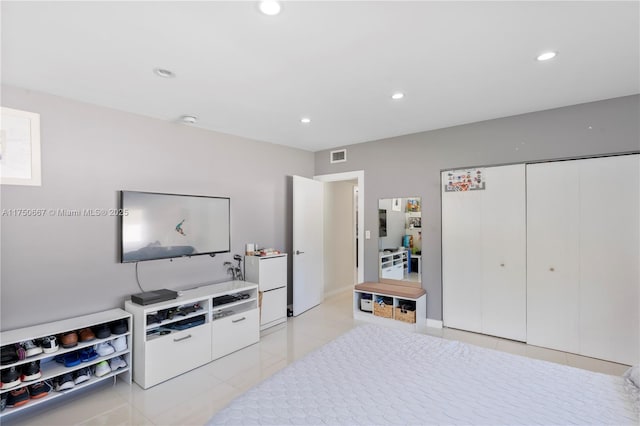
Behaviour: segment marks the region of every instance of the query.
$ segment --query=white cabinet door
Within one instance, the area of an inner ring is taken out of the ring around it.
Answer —
[[[443,322],[446,327],[457,328],[477,332],[482,332],[481,290],[482,270],[482,235],[479,216],[481,211],[481,191],[457,192],[446,192],[442,191],[442,247],[443,269]],[[443,172],[442,182],[446,182],[447,172]]]
[[[252,310],[240,313],[212,321],[211,326],[212,339],[211,354],[211,359],[216,359],[243,348],[259,341],[259,309],[252,309]]]
[[[144,363],[145,374],[142,385],[146,389],[211,361],[211,328],[209,323],[181,331],[171,333],[147,342]]]
[[[267,291],[276,288],[282,287],[287,285],[287,259],[286,255],[281,255],[282,256],[267,257],[259,259],[259,287],[260,291]]]
[[[526,171],[527,175],[527,343],[575,353],[579,351],[579,201],[579,170],[577,161],[558,162],[527,165]]]
[[[267,326],[276,321],[281,320],[286,320],[287,313],[286,310],[287,287],[282,287],[281,288],[268,291],[262,293],[261,309],[260,314],[260,324],[266,326]]]
[[[479,253],[482,257],[482,333],[522,341],[526,341],[526,227],[525,164],[485,168],[484,177],[487,187],[482,193],[481,221],[482,245]]]
[[[580,213],[580,320],[580,354],[628,364],[636,364],[640,356],[638,303],[639,297],[640,273],[638,268],[640,231],[639,226],[639,173],[640,155],[625,156],[580,160]]]

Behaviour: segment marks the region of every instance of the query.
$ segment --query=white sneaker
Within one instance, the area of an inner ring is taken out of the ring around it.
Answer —
[[[127,366],[126,362],[119,356],[118,356],[109,360],[110,367],[112,371],[114,371],[120,368],[123,368]]]
[[[111,345],[116,349],[114,350],[118,352],[123,351],[127,349],[127,340],[126,336],[120,336],[111,342]]]
[[[97,377],[101,377],[106,375],[110,373],[111,369],[107,361],[100,361],[95,367],[95,374]]]
[[[25,349],[25,356],[28,357],[34,356],[42,353],[43,351],[42,347],[36,345],[33,340],[28,340],[20,344]]]
[[[117,350],[108,342],[102,342],[94,346],[97,353],[101,356],[104,356],[109,355],[115,352]]]

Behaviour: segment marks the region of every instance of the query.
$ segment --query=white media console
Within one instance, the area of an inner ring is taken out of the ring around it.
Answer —
[[[144,389],[148,388],[245,347],[258,342],[259,338],[258,286],[244,281],[230,281],[222,283],[205,285],[191,290],[186,290],[176,299],[154,304],[141,306],[128,300],[125,303],[125,310],[133,315],[133,380]]]

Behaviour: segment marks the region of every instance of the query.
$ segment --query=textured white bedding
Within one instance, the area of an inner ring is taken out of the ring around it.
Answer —
[[[604,424],[615,425],[638,424],[638,390],[628,386],[623,377],[616,377],[501,352],[453,341],[371,325],[364,325],[354,329],[290,365],[239,397],[212,418],[208,424],[250,424],[273,425],[306,424],[320,425],[326,424],[361,425],[402,424],[563,425]]]

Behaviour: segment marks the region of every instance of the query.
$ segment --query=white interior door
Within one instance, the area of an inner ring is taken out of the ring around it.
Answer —
[[[527,182],[527,343],[579,354],[579,275],[579,257],[580,253],[579,240],[580,225],[579,192],[579,166],[576,160],[550,163],[532,164],[526,166]]]
[[[526,223],[525,168],[524,164],[485,168],[485,180],[488,189],[481,191],[482,201],[481,227],[482,231],[482,246],[480,252],[482,259],[482,332],[488,334],[521,341],[526,341]]]
[[[625,156],[580,160],[580,167],[580,354],[627,364],[637,364],[640,355],[639,326],[640,319],[638,309],[640,274],[638,266],[639,251],[639,194],[638,190],[640,155]]]
[[[324,296],[324,236],[323,215],[324,211],[323,204],[324,195],[323,182],[297,176],[293,176],[293,315],[296,316],[321,303]]]
[[[456,328],[476,332],[482,332],[482,260],[481,205],[481,191],[453,192],[442,191],[442,247],[443,277],[443,320],[446,327]],[[442,183],[447,179],[447,172],[443,172]]]

